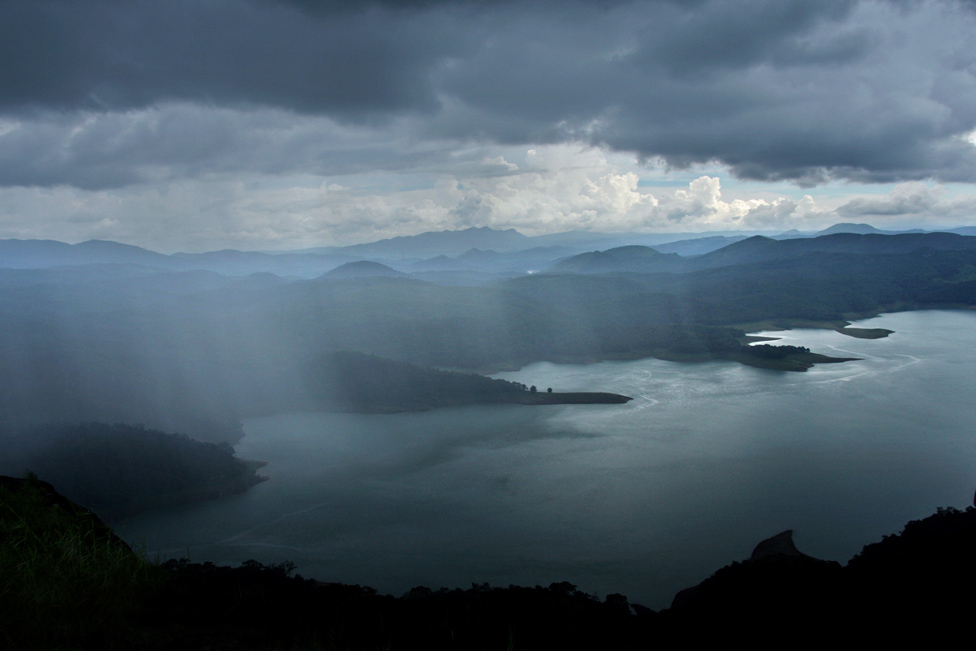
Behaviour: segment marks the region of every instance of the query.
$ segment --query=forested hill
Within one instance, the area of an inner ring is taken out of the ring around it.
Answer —
[[[665,254],[646,246],[624,246],[602,251],[596,251],[577,255],[562,261],[550,268],[550,273],[607,273],[627,271],[637,272],[679,270],[687,261],[675,253]]]
[[[700,584],[677,594],[671,608],[657,612],[630,602],[625,595],[593,596],[567,582],[550,582],[547,587],[472,585],[469,589],[416,587],[401,596],[383,595],[368,587],[323,582],[292,575],[294,565],[285,560],[268,567],[250,559],[237,568],[172,560],[162,565],[141,558],[90,513],[75,506],[42,480],[0,477],[0,571],[5,585],[0,594],[0,639],[11,649],[301,649],[324,648],[449,650],[518,649],[559,650],[746,647],[778,649],[801,633],[806,644],[828,647],[840,639],[869,648],[922,640],[939,647],[959,644],[959,622],[967,622],[973,607],[971,588],[976,572],[971,552],[976,541],[976,509],[939,508],[933,516],[906,524],[903,531],[866,547],[845,566],[805,555],[794,547],[788,532],[759,543],[750,559],[724,566]]]
[[[167,433],[134,426],[99,423],[80,423],[71,425],[38,426],[24,431],[0,431],[0,474],[22,476],[27,472],[37,473],[56,486],[59,492],[104,518],[112,520],[150,509],[183,504],[241,492],[265,479],[255,472],[265,464],[258,461],[247,461],[236,458],[230,445],[198,442],[184,435]]]
[[[8,424],[42,420],[144,423],[153,428],[215,440],[234,439],[242,418],[322,404],[322,386],[310,381],[333,372],[318,364],[336,351],[352,351],[425,367],[480,371],[524,365],[534,361],[575,362],[655,356],[671,359],[692,359],[710,355],[735,359],[745,324],[817,321],[842,326],[847,320],[893,310],[976,306],[976,249],[970,248],[976,237],[839,235],[792,243],[749,239],[729,246],[791,247],[797,255],[682,272],[590,274],[533,274],[483,287],[441,286],[411,278],[377,277],[285,281],[269,275],[231,279],[211,272],[155,273],[142,267],[104,265],[63,270],[0,270],[0,414]],[[858,252],[805,250],[804,246],[824,247],[824,240],[835,250],[861,241],[869,244]]]
[[[904,254],[927,250],[940,251],[976,251],[976,238],[949,233],[907,233],[894,235],[842,233],[835,233],[814,238],[775,240],[760,236],[748,238],[694,259],[694,267],[700,268],[735,265],[784,259],[793,259],[814,253],[836,253],[866,255]]]
[[[582,254],[565,259],[550,268],[551,273],[582,273],[599,274],[621,272],[651,273],[656,272],[686,273],[706,269],[780,260],[791,260],[815,253],[837,253],[863,255],[908,254],[920,251],[976,251],[976,237],[947,233],[909,233],[890,235],[875,234],[835,233],[818,237],[779,240],[761,236],[749,237],[699,256],[681,257],[674,254],[666,255],[646,246],[629,246]]]
[[[318,409],[372,413],[428,410],[433,408],[479,404],[568,404],[623,403],[631,398],[603,393],[547,393],[543,396],[538,394],[535,387],[472,373],[461,373],[428,368],[350,351],[340,351],[323,355],[312,361],[306,369],[306,384],[311,395],[310,406]]]

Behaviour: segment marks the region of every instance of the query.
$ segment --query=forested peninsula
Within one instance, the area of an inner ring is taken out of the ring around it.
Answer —
[[[307,373],[307,383],[316,409],[365,413],[389,413],[407,411],[423,411],[436,408],[481,404],[513,404],[530,405],[563,404],[621,404],[630,401],[630,397],[600,392],[553,392],[551,387],[542,391],[533,386],[488,377],[478,374],[428,368],[350,351],[341,351],[322,356],[311,365]]]
[[[4,452],[0,465],[0,474],[22,476],[26,473],[35,473],[44,477],[56,486],[59,492],[110,521],[148,510],[191,503],[242,492],[266,479],[257,472],[265,462],[238,459],[229,443],[204,443],[180,434],[165,433],[138,426],[98,423],[38,426],[23,431],[8,431],[0,434],[0,447]]]

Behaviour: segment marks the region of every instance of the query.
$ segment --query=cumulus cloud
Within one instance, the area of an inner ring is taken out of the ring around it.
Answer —
[[[661,194],[655,209],[648,218],[646,230],[661,232],[670,230],[693,231],[726,230],[775,231],[801,229],[822,228],[830,223],[831,211],[818,205],[813,196],[805,195],[799,202],[785,196],[723,200],[720,178],[711,176],[702,176],[689,183],[687,188],[681,188]]]
[[[635,165],[620,156],[612,160],[600,149],[575,145],[552,145],[523,150],[467,152],[472,164],[450,174],[438,171],[412,177],[411,183],[396,187],[405,178],[393,172],[341,177],[348,185],[303,174],[279,178],[226,176],[132,186],[123,190],[88,191],[74,188],[11,188],[0,191],[0,237],[47,237],[77,241],[96,237],[122,240],[165,251],[208,249],[215,242],[239,248],[293,248],[331,242],[357,242],[431,230],[487,226],[500,229],[515,228],[529,235],[570,230],[615,231],[675,231],[802,226],[800,206],[787,198],[723,200],[720,179],[704,175],[683,187],[641,188]]]

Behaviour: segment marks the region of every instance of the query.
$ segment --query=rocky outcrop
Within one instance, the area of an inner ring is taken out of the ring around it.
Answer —
[[[755,548],[750,556],[750,560],[754,561],[778,555],[811,558],[797,549],[792,538],[793,530],[786,530],[781,533],[761,541]]]
[[[787,530],[762,541],[755,547],[749,559],[726,566],[701,583],[677,593],[670,609],[679,616],[688,616],[696,620],[702,617],[721,617],[736,612],[769,612],[781,619],[817,608],[818,595],[825,591],[841,570],[841,566],[836,562],[817,559],[798,550],[792,539],[793,530]]]

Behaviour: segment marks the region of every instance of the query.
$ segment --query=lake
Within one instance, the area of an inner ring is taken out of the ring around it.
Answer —
[[[133,517],[120,524],[121,535],[156,555],[237,565],[250,557],[265,563],[293,561],[303,576],[369,586],[398,595],[414,586],[469,587],[473,583],[540,585],[566,580],[593,594],[621,593],[651,608],[667,607],[676,591],[697,583],[725,564],[748,557],[759,540],[791,528],[798,548],[811,555],[845,562],[862,547],[943,506],[970,506],[976,484],[976,312],[926,311],[883,315],[854,325],[895,330],[887,339],[860,340],[831,331],[805,329],[764,334],[829,355],[863,358],[854,362],[818,366],[803,374],[749,368],[731,362],[673,363],[653,359],[580,365],[537,363],[499,377],[557,391],[610,391],[634,397],[627,405],[483,406],[394,415],[292,413],[247,421],[237,455],[271,462],[261,471],[271,478],[242,495]]]

